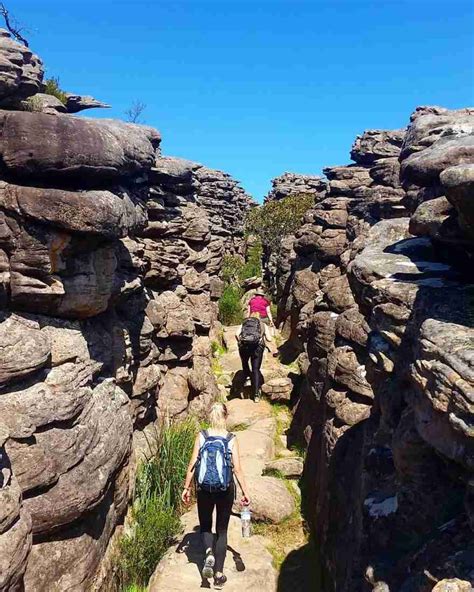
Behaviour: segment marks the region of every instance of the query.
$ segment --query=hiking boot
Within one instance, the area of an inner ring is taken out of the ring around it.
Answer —
[[[218,590],[222,590],[222,589],[224,585],[227,581],[227,577],[223,574],[222,574],[219,576],[214,577],[214,589]]]
[[[209,579],[213,577],[214,575],[214,570],[215,560],[214,555],[210,551],[206,556],[201,574],[204,579]]]
[[[261,401],[261,395],[260,391],[255,395],[254,400],[257,403]]]

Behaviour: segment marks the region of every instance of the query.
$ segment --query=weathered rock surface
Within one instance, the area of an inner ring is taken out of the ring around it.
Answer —
[[[88,591],[108,544],[127,509],[135,467],[133,443],[140,443],[142,433],[152,428],[161,415],[179,419],[191,414],[203,418],[219,393],[211,367],[211,334],[217,330],[218,277],[224,253],[243,251],[243,220],[252,200],[229,175],[183,160],[159,156],[160,133],[152,128],[110,120],[78,118],[67,113],[104,105],[87,96],[68,95],[66,107],[49,95],[42,95],[42,67],[35,55],[1,33],[0,55],[3,65],[0,81],[2,178],[0,182],[0,422],[0,591]]]
[[[293,458],[291,457],[273,460],[266,464],[265,470],[268,472],[276,471],[282,475],[287,478],[298,478],[302,475],[303,469],[303,461],[297,457]]]
[[[441,588],[451,585],[449,579],[472,580],[472,481],[474,376],[472,372],[472,174],[472,109],[452,110],[422,107],[416,110],[406,131],[370,131],[357,138],[350,155],[358,164],[324,169],[329,180],[326,198],[318,199],[304,221],[281,268],[285,270],[285,297],[280,300],[279,318],[290,318],[294,331],[289,334],[306,372],[288,439],[306,442],[308,449],[303,476],[303,503],[310,526],[321,547],[323,588],[347,592],[365,591],[367,569],[372,570],[374,590],[431,590],[433,585],[426,573],[435,574]]]
[[[108,108],[111,106],[107,104],[98,100],[93,97],[89,96],[78,95],[67,93],[66,96],[66,108],[67,112],[73,114],[85,110],[93,108]]]
[[[325,189],[326,183],[322,176],[304,175],[287,172],[272,180],[272,188],[265,198],[265,201],[278,200],[283,199],[292,195],[305,194],[313,194],[317,195]]]
[[[290,378],[273,378],[268,381],[262,386],[262,390],[264,394],[268,395],[272,401],[289,401],[290,399],[293,388],[293,384]]]
[[[40,180],[50,175],[55,177],[58,183],[73,182],[89,185],[102,184],[128,176],[137,175],[151,168],[154,162],[155,148],[161,140],[158,132],[138,125],[111,120],[92,120],[65,115],[60,117],[43,113],[5,111],[0,114],[2,122],[2,135],[0,143],[0,152],[7,174],[16,179],[22,179],[30,181]],[[49,138],[48,144],[44,144],[44,136]]]
[[[1,65],[0,86],[0,106],[6,106],[32,95],[39,91],[41,87],[43,75],[43,66],[41,60],[26,47],[11,38],[9,33],[4,29],[0,29],[0,61]]]

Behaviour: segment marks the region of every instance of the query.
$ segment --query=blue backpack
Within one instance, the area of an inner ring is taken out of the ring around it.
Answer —
[[[206,429],[201,432],[204,440],[199,452],[195,467],[195,476],[198,490],[210,492],[227,491],[233,481],[233,476],[232,453],[230,446],[230,442],[234,438],[234,434],[228,433],[226,437],[220,436],[210,436]]]

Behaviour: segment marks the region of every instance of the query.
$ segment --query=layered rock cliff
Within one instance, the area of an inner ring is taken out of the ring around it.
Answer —
[[[291,272],[296,255],[293,249],[295,238],[292,233],[283,237],[278,252],[265,252],[264,270],[266,283],[270,290],[275,301],[279,303],[279,315],[278,322],[285,334],[291,333],[291,340],[296,342],[297,338],[291,312],[293,308],[290,299],[289,289],[291,282]],[[265,197],[265,203],[281,200],[289,197],[302,198],[309,195],[318,203],[327,193],[327,181],[320,176],[298,174],[287,172],[271,181],[272,188]]]
[[[0,274],[0,590],[53,591],[88,590],[115,527],[123,518],[129,499],[134,466],[133,456],[142,443],[141,433],[164,416],[204,415],[218,391],[210,367],[210,342],[216,327],[220,266],[224,252],[242,250],[242,221],[251,200],[230,176],[195,163],[159,155],[160,134],[152,128],[117,121],[81,118],[35,103],[35,110],[25,110],[25,100],[42,92],[42,65],[37,57],[2,33],[0,40],[0,55],[4,66],[0,75],[1,128],[0,137]]]
[[[302,353],[299,358],[306,375],[296,408],[290,438],[304,439],[308,447],[304,478],[304,507],[312,531],[319,546],[324,590],[351,591],[378,589],[407,592],[431,590],[436,579],[455,577],[474,580],[472,513],[474,379],[473,366],[472,208],[469,200],[472,190],[474,112],[470,110],[450,111],[439,108],[418,108],[406,130],[391,131],[371,130],[356,139],[350,155],[356,164],[324,169],[329,182],[327,194],[321,196],[292,243],[294,253],[287,285],[287,297],[281,301],[281,316],[290,315]]]

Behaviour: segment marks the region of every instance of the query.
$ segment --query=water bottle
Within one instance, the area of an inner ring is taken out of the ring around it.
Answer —
[[[249,507],[244,507],[241,512],[241,517],[242,537],[245,538],[249,538],[251,535],[251,513]]]

